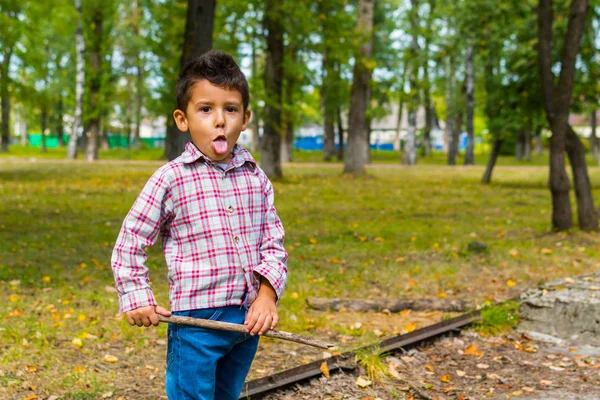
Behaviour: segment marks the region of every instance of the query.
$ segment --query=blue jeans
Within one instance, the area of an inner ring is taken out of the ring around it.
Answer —
[[[259,336],[252,336],[242,333],[206,329],[173,324],[169,324],[166,379],[166,390],[169,400],[191,399],[212,400],[237,400],[240,394],[258,346]],[[247,310],[242,306],[229,306],[225,307],[174,312],[173,315],[207,319],[235,323],[243,323]]]

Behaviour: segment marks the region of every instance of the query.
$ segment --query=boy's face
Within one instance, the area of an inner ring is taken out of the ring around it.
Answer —
[[[242,131],[246,130],[251,114],[250,110],[244,111],[241,93],[236,90],[229,90],[213,85],[205,78],[193,84],[190,99],[184,114],[183,110],[175,110],[173,115],[179,129],[183,132],[189,131],[193,142],[200,151],[214,161],[228,163],[231,158],[231,152]]]

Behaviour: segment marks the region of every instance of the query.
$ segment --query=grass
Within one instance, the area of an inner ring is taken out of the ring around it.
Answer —
[[[290,254],[290,278],[288,289],[280,304],[280,329],[305,334],[354,335],[349,326],[335,322],[325,314],[307,311],[304,302],[308,296],[364,298],[429,297],[467,298],[480,303],[511,298],[521,289],[535,286],[539,281],[596,271],[599,265],[600,243],[596,234],[577,231],[553,235],[550,231],[550,205],[546,167],[497,168],[492,185],[480,186],[481,167],[467,168],[426,165],[415,168],[372,168],[366,178],[341,176],[341,168],[293,165],[284,168],[285,179],[275,182],[276,205],[287,232],[286,246]],[[131,327],[117,315],[117,298],[113,288],[110,256],[121,222],[140,190],[159,163],[69,163],[38,159],[37,163],[24,160],[0,161],[0,297],[0,398],[23,398],[35,392],[38,396],[62,395],[62,399],[97,398],[108,392],[129,398],[157,398],[163,394],[163,380],[166,326],[147,330]],[[159,303],[167,307],[166,270],[159,244],[149,249],[148,263]],[[475,240],[488,245],[484,253],[469,252],[468,245]],[[600,183],[600,170],[589,169],[594,188]],[[105,361],[106,354],[119,358],[115,364]],[[372,332],[359,331],[361,336],[376,338]]]
[[[121,148],[106,150],[99,150],[99,159],[104,160],[164,161],[164,150],[157,148],[145,148],[138,150],[129,150]],[[15,144],[10,146],[8,153],[0,153],[0,159],[28,158],[33,159],[66,159],[66,147],[58,148],[49,148],[46,153],[42,153],[40,148]],[[542,155],[532,154],[531,161],[516,160],[514,156],[503,155],[498,157],[497,166],[548,166],[548,154],[546,150]],[[370,152],[372,164],[400,164],[401,156],[398,152],[375,150]],[[323,151],[312,151],[294,150],[292,157],[294,163],[323,163]],[[417,160],[419,165],[447,165],[447,156],[441,152],[433,152],[431,156],[425,158],[419,153]],[[475,165],[485,166],[488,161],[490,150],[490,145],[476,147],[475,160]],[[456,159],[456,165],[462,165],[464,161],[464,151]],[[593,159],[589,153],[587,159],[588,165],[596,165]],[[342,162],[334,159],[329,164],[342,164]],[[260,161],[260,153],[252,154],[256,159]],[[79,152],[79,158],[85,158],[85,152]]]
[[[482,308],[480,312],[481,318],[474,323],[474,329],[485,335],[498,335],[513,329],[518,325],[520,319],[519,314],[519,304],[514,301],[509,301],[495,306],[488,303],[486,307]]]

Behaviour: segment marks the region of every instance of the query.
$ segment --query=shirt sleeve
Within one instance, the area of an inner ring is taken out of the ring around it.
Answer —
[[[260,247],[260,264],[253,270],[268,280],[276,291],[277,297],[279,300],[285,289],[288,275],[288,270],[287,265],[288,255],[284,247],[284,238],[285,234],[283,226],[274,206],[274,194],[272,184],[267,178],[265,194],[266,203],[262,235],[262,239]]]
[[[169,184],[160,169],[148,181],[126,217],[123,223],[112,254],[111,263],[116,286],[119,297],[120,313],[151,305],[157,305],[151,290],[149,278],[149,271],[146,265],[147,255],[145,248],[153,245],[156,241],[161,227],[169,218],[173,209],[173,205],[169,188]]]

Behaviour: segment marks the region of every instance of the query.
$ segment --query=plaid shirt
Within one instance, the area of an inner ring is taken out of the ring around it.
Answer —
[[[149,282],[145,248],[154,244],[160,233],[168,271],[170,306],[173,311],[219,307],[252,303],[256,299],[259,286],[259,274],[271,283],[279,298],[285,289],[287,278],[287,254],[284,248],[284,230],[275,209],[273,189],[271,183],[247,150],[238,145],[234,147],[229,165],[225,172],[189,142],[181,156],[158,169],[144,187],[124,221],[112,254],[112,267],[118,292],[121,312],[156,304]]]

